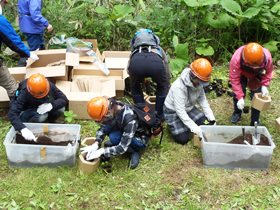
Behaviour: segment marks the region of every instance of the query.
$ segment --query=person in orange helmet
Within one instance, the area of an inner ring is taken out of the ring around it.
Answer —
[[[23,137],[27,140],[31,141],[35,141],[35,137],[33,133],[22,123],[25,122],[36,122],[40,123],[48,120],[48,122],[54,122],[58,117],[64,113],[65,108],[68,104],[68,100],[66,96],[52,83],[45,78],[42,74],[32,74],[29,78],[22,81],[19,85],[14,98],[11,102],[10,107],[8,114],[8,118],[10,119],[12,125],[16,131],[20,131]]]
[[[262,47],[260,44],[252,42],[238,48],[233,55],[230,62],[230,73],[229,77],[232,88],[234,95],[233,97],[234,111],[231,118],[231,122],[235,124],[240,121],[241,117],[242,111],[245,105],[246,87],[250,90],[250,97],[252,101],[254,93],[261,92],[263,97],[269,95],[268,87],[272,78],[273,64],[272,58],[270,53],[268,49]],[[259,111],[251,107],[251,120],[250,124],[252,127],[256,121],[259,124],[260,111]]]
[[[147,145],[149,141],[151,135],[150,131],[140,123],[138,119],[136,114],[130,106],[117,101],[112,98],[108,99],[105,97],[96,97],[88,102],[87,110],[90,117],[97,122],[102,125],[96,133],[96,143],[91,146],[81,149],[87,154],[86,157],[87,160],[91,160],[103,156],[107,159],[108,158],[126,153],[130,154],[130,161],[129,166],[132,170],[138,166],[140,159],[140,153]],[[109,136],[109,141],[104,143],[105,148],[98,149],[100,145],[106,136]]]
[[[167,123],[171,132],[172,136],[177,143],[182,144],[186,144],[191,138],[193,134],[197,134],[201,139],[203,135],[200,126],[200,125],[211,124],[211,125],[216,124],[215,118],[213,112],[210,107],[205,95],[204,87],[208,85],[211,75],[212,70],[212,66],[208,59],[200,58],[193,61],[190,66],[184,69],[180,76],[172,85],[169,91],[165,101],[163,109],[165,120]],[[196,105],[199,105],[202,110],[198,109]]]

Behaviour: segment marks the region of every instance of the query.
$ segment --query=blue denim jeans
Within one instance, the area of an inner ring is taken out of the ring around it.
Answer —
[[[30,51],[34,51],[38,49],[40,50],[44,50],[45,49],[45,45],[44,34],[34,34],[24,33],[25,37],[26,36],[29,48]]]
[[[142,149],[146,147],[146,145],[142,142],[144,141],[141,141],[140,137],[133,137],[130,145],[128,146],[132,147],[132,149],[136,151],[140,151]],[[110,141],[114,146],[119,144],[121,140],[122,136],[122,132],[120,131],[113,131],[109,133],[109,137]]]
[[[27,122],[42,123],[46,121],[48,118],[49,122],[52,122],[56,120],[56,119],[64,113],[65,109],[65,107],[62,108],[54,111],[51,111],[47,113],[41,115],[37,113],[37,108],[28,109],[22,112],[21,111],[20,118],[22,122]]]

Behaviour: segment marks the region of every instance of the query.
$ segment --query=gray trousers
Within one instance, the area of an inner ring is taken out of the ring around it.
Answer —
[[[6,90],[8,94],[9,98],[11,98],[15,96],[15,93],[18,87],[18,85],[15,79],[11,76],[7,67],[0,64],[0,86],[1,86],[6,89]]]

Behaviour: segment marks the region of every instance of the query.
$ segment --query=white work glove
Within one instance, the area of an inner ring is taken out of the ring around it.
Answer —
[[[261,87],[262,97],[268,96],[269,94],[269,92],[266,86],[263,86]]]
[[[245,103],[243,98],[242,98],[238,100],[237,105],[238,109],[243,110],[244,109]]]
[[[32,52],[30,52],[30,58],[35,61],[38,60],[39,60],[39,58],[36,53]]]
[[[43,103],[45,104],[41,104],[37,109],[37,113],[42,115],[43,114],[44,114],[52,110],[53,107],[51,103]]]
[[[101,148],[95,151],[88,152],[86,156],[86,160],[92,160],[98,158],[102,155],[103,155],[105,151],[104,148]]]
[[[36,141],[36,139],[32,131],[31,131],[27,128],[23,128],[21,131],[22,136],[27,140],[31,141],[33,141],[31,140]]]
[[[50,32],[53,30],[53,27],[50,23],[47,27],[47,31]]]
[[[199,126],[195,126],[194,128],[193,126],[192,132],[196,134],[198,136],[200,137],[198,138],[202,138],[203,136],[201,128]]]
[[[96,149],[97,151],[99,147],[98,142],[93,142],[95,143],[89,146],[84,147],[80,149],[81,153],[82,154],[96,151]]]

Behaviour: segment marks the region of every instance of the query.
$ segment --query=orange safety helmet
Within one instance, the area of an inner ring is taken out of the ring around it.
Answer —
[[[260,66],[264,59],[264,55],[263,48],[260,44],[256,43],[253,42],[248,44],[244,47],[242,56],[243,56],[244,61],[250,65],[255,66]]]
[[[211,79],[210,78],[212,70],[212,66],[210,62],[207,59],[203,58],[199,58],[192,62],[190,66],[191,70],[192,73],[201,80],[207,82]]]
[[[49,81],[44,77],[44,75],[38,73],[30,76],[27,81],[27,89],[28,91],[33,97],[38,98],[42,98],[46,96],[49,93],[50,87]]]
[[[87,111],[90,117],[94,119],[96,121],[101,121],[104,116],[108,113],[109,106],[109,102],[107,98],[103,97],[94,97],[88,102],[87,107]]]

